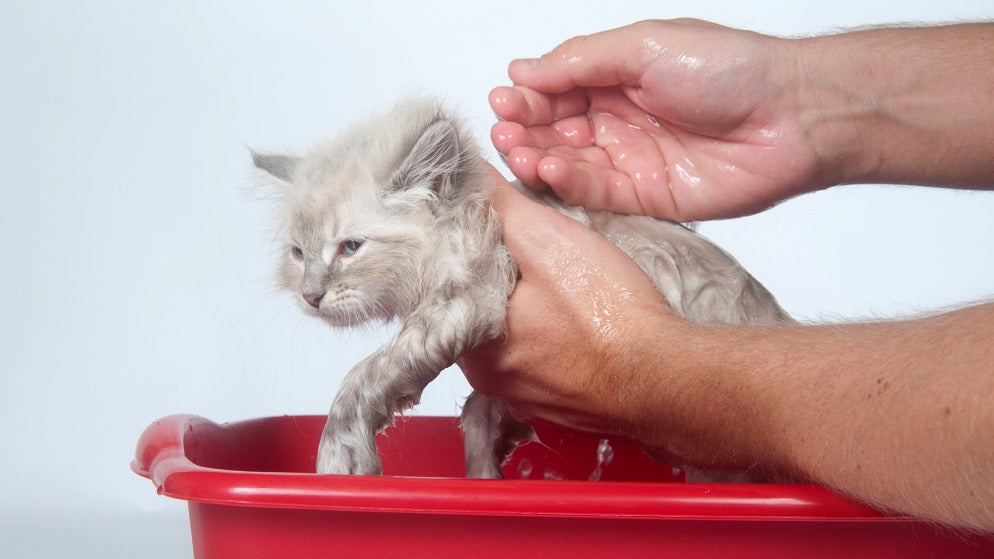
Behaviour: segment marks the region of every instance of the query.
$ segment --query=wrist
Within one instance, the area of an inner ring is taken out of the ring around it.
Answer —
[[[651,388],[646,391],[657,395],[653,417],[643,423],[646,428],[640,432],[642,442],[663,456],[690,466],[719,469],[757,469],[780,472],[787,469],[774,439],[780,429],[774,427],[776,404],[769,389],[777,383],[768,376],[778,369],[765,362],[780,359],[775,351],[760,352],[753,347],[772,330],[762,327],[708,326],[680,319],[682,324],[666,326],[666,343],[655,343],[651,363],[664,363],[665,370],[653,371]]]
[[[979,24],[944,27],[874,29],[793,41],[797,72],[792,97],[798,120],[818,156],[820,171],[819,186],[854,183],[924,184],[967,187],[990,186],[994,167],[988,155],[994,147],[994,117],[989,94],[994,72],[983,60],[992,52],[985,35],[992,27]]]
[[[792,103],[799,125],[816,156],[818,169],[816,179],[819,188],[857,182],[876,182],[875,177],[881,174],[880,163],[874,132],[886,118],[873,84],[864,82],[862,76],[873,72],[866,66],[865,53],[859,53],[859,42],[847,34],[792,40],[795,50],[795,86],[792,90]]]

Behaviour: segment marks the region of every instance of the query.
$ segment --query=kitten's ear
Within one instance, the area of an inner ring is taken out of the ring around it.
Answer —
[[[252,157],[255,167],[283,183],[289,184],[300,159],[299,157],[279,154],[264,154],[252,151]]]
[[[408,154],[401,162],[390,178],[390,185],[399,190],[414,186],[428,187],[444,198],[455,174],[460,171],[462,155],[458,131],[452,122],[440,120],[431,124],[425,129]]]

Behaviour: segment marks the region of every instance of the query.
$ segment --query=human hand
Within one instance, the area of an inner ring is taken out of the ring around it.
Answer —
[[[660,377],[652,368],[641,367],[644,346],[667,339],[657,328],[660,319],[682,324],[686,321],[672,313],[647,276],[629,257],[595,232],[551,209],[531,201],[501,179],[494,200],[494,207],[501,213],[505,242],[517,262],[521,275],[507,304],[507,334],[463,356],[460,363],[474,389],[485,395],[507,401],[516,417],[527,422],[540,420],[590,432],[636,437],[650,421],[648,416],[659,412],[662,396],[651,388]]]
[[[673,312],[645,273],[627,255],[596,232],[546,206],[527,199],[491,168],[497,186],[493,201],[503,224],[503,240],[520,268],[520,277],[507,303],[506,335],[466,353],[457,361],[472,386],[481,394],[508,402],[513,416],[527,423],[545,421],[581,431],[630,438],[671,463],[710,468],[751,468],[768,443],[762,440],[767,415],[755,406],[752,374],[740,367],[730,375],[722,370],[729,351],[716,345],[730,332],[691,322]]]
[[[695,20],[645,21],[610,31],[570,39],[537,60],[514,60],[508,72],[516,87],[498,87],[490,93],[490,103],[501,120],[492,129],[492,140],[518,178],[533,189],[548,186],[567,203],[625,213],[650,215],[680,221],[731,217],[757,212],[791,196],[837,183],[808,133],[794,87],[799,77],[788,41]]]

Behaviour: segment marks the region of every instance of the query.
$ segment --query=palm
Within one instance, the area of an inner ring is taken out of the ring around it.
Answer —
[[[789,130],[776,130],[773,123],[742,122],[723,130],[696,129],[694,124],[677,123],[655,116],[633,103],[620,87],[591,89],[584,92],[589,102],[587,112],[530,126],[518,134],[506,134],[511,142],[497,146],[505,155],[518,146],[538,151],[535,157],[520,161],[511,160],[512,170],[528,182],[549,182],[569,202],[626,213],[646,214],[685,221],[710,217],[725,217],[762,210],[781,198],[790,195],[814,175],[813,155],[799,143],[791,141]],[[551,164],[541,169],[514,169],[517,164],[536,166],[549,155]],[[495,137],[500,135],[499,128],[514,128],[507,122],[495,128]],[[556,185],[558,179],[572,184]]]

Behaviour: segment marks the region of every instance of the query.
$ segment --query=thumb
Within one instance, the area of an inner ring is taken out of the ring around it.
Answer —
[[[593,288],[599,286],[606,292],[623,292],[654,301],[660,300],[660,295],[648,276],[629,256],[599,233],[552,208],[530,199],[505,181],[495,191],[493,201],[494,209],[500,214],[503,227],[503,240],[518,266],[523,281],[556,286],[560,289]]]
[[[644,68],[665,50],[655,36],[656,22],[646,21],[590,35],[580,36],[569,39],[538,59],[518,59],[510,63],[508,73],[513,82],[546,93],[561,93],[577,87],[592,87],[622,85],[638,86]]]
[[[528,277],[535,273],[543,274],[549,269],[549,257],[559,252],[554,245],[563,244],[564,239],[561,233],[564,228],[582,227],[578,223],[550,207],[534,201],[506,181],[500,181],[494,192],[492,205],[501,217],[503,234],[501,238],[514,258],[522,275]]]

